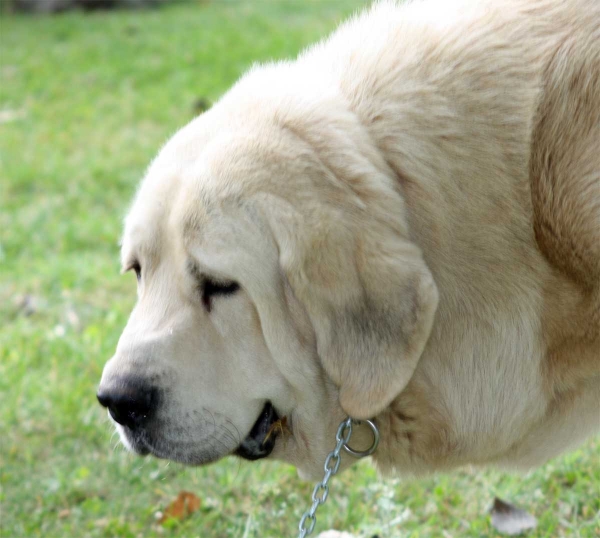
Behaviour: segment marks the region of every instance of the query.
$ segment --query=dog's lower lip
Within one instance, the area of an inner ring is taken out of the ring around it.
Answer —
[[[124,430],[130,433],[126,434],[128,441],[136,455],[142,456],[146,456],[152,453],[151,447],[147,441],[145,436],[143,432],[135,434],[128,428],[124,427]]]
[[[276,436],[276,432],[271,432],[272,425],[280,419],[271,402],[267,402],[264,407],[248,435],[242,442],[234,454],[251,461],[264,458],[271,454],[275,445]]]
[[[136,452],[137,450],[138,455],[143,456],[147,456],[149,453],[150,455],[150,450],[146,447],[145,446],[141,447],[137,446],[139,447],[136,447]]]

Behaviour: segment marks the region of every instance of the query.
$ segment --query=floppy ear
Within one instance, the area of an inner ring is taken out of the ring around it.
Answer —
[[[357,209],[357,205],[340,203],[346,197],[338,192],[336,205],[313,199],[309,211],[297,204],[271,198],[266,213],[278,245],[280,265],[298,299],[305,307],[316,335],[317,351],[325,371],[338,387],[341,406],[348,415],[359,419],[372,418],[390,404],[409,382],[429,337],[438,301],[437,287],[418,247],[407,238],[406,224],[397,220],[404,210],[402,199],[397,192],[388,190],[383,204],[375,204],[372,199],[368,206]],[[326,193],[320,191],[317,196],[327,198]]]
[[[437,287],[417,245],[410,240],[405,208],[398,180],[358,118],[346,107],[345,100],[335,97],[331,99],[311,103],[307,114],[289,112],[280,115],[281,129],[278,139],[280,146],[286,148],[285,161],[272,177],[286,176],[286,181],[273,182],[270,195],[262,194],[263,211],[278,245],[279,263],[296,297],[304,306],[316,335],[317,351],[324,370],[338,387],[341,407],[352,417],[362,419],[375,416],[391,403],[409,382],[429,337],[438,301]]]
[[[313,280],[313,290],[305,300],[317,337],[318,352],[325,370],[340,389],[340,405],[353,418],[372,418],[390,404],[409,382],[429,337],[438,301],[437,288],[418,248],[406,240],[391,235],[378,237],[376,242],[363,231],[356,239],[356,243],[345,262],[352,270],[341,270],[338,278],[317,284]],[[332,260],[330,254],[336,251],[336,246],[323,242],[320,262],[332,270],[338,260]]]

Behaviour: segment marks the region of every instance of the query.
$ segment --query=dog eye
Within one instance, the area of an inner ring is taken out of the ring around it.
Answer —
[[[141,278],[141,266],[139,262],[138,261],[134,261],[131,265],[129,269],[130,270],[134,270],[136,277],[138,281],[139,282]]]
[[[201,289],[202,297],[202,302],[209,313],[212,307],[212,298],[219,295],[226,296],[231,295],[238,291],[240,286],[235,282],[220,282],[205,278],[202,283]]]

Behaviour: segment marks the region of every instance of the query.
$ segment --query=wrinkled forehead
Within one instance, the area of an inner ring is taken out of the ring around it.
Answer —
[[[196,188],[191,188],[186,179],[184,169],[162,168],[153,168],[142,182],[126,218],[121,244],[121,260],[125,269],[134,260],[142,259],[147,262],[158,258],[166,251],[182,247],[177,244],[183,236],[185,229],[191,226],[197,229],[205,228],[208,217],[209,198]]]
[[[242,198],[242,192],[248,185],[242,179],[250,176],[248,163],[242,164],[244,151],[222,135],[211,143],[196,149],[194,158],[167,147],[155,160],[141,184],[126,219],[122,241],[122,260],[124,267],[132,258],[155,259],[166,250],[175,248],[178,242],[184,242],[191,233],[204,235],[210,231],[210,225],[231,201]]]
[[[159,154],[141,185],[125,224],[122,255],[124,265],[137,251],[142,256],[151,257],[159,255],[165,248],[174,248],[174,241],[185,241],[193,231],[195,239],[210,235],[213,229],[224,229],[214,225],[224,213],[247,201],[260,192],[282,195],[289,189],[288,181],[290,177],[307,179],[313,175],[306,169],[314,166],[306,151],[299,153],[297,142],[279,128],[271,124],[262,124],[261,128],[250,131],[242,127],[234,131],[226,126],[210,132],[208,137],[203,126],[192,122],[172,139]]]

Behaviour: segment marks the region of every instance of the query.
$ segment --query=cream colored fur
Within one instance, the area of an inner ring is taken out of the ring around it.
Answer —
[[[296,61],[254,67],[211,109],[172,137],[152,164],[127,218],[122,251],[124,267],[137,259],[142,267],[138,304],[102,377],[106,388],[123,374],[151,380],[168,391],[159,411],[160,431],[148,448],[158,456],[196,464],[212,461],[232,452],[251,428],[267,399],[289,420],[291,435],[278,438],[273,457],[293,463],[306,474],[319,475],[339,422],[347,413],[358,418],[375,417],[383,439],[374,459],[383,471],[417,474],[469,464],[532,468],[600,430],[600,3],[596,0],[427,0],[400,5],[381,3],[345,24],[330,38],[302,53]],[[233,296],[217,297],[210,313],[203,308],[189,265],[212,277],[239,282],[241,290]],[[368,444],[368,433],[359,430],[355,443]]]

